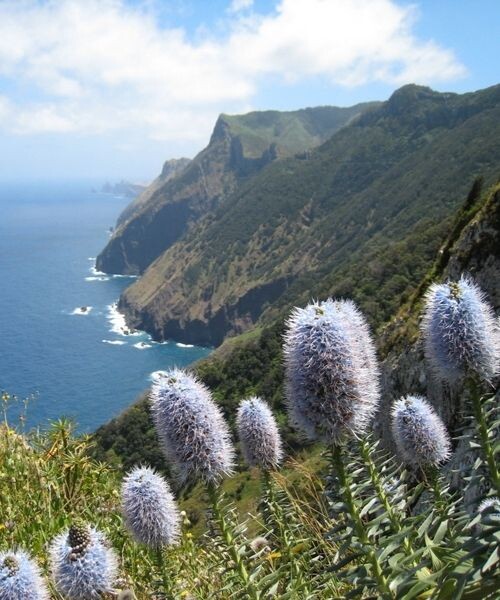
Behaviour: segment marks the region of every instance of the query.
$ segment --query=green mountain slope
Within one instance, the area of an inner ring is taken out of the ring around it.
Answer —
[[[227,335],[239,334],[259,323],[269,323],[292,303],[304,303],[313,296],[352,295],[353,289],[365,302],[365,309],[373,319],[388,318],[398,296],[407,293],[429,265],[447,220],[455,211],[476,173],[482,173],[489,184],[497,177],[500,160],[500,86],[464,95],[438,93],[426,88],[410,85],[397,90],[386,103],[371,109],[340,130],[315,151],[273,162],[239,185],[223,202],[159,257],[136,283],[126,290],[119,303],[131,325],[148,331],[157,339],[173,338],[181,341],[219,345]],[[377,303],[369,302],[375,290],[383,286],[387,295]]]
[[[208,146],[186,165],[182,163],[174,177],[159,177],[124,213],[118,220],[117,227],[107,246],[97,258],[96,266],[100,270],[111,273],[134,274],[141,273],[166,249],[182,236],[191,224],[214,209],[237,188],[239,184],[277,158],[293,155],[307,150],[322,143],[336,131],[357,116],[377,103],[369,103],[347,108],[321,107],[289,112],[268,111],[251,113],[241,116],[221,115],[218,119]]]
[[[397,264],[392,275],[388,262],[386,285],[375,286],[369,298],[362,286],[354,287],[349,296],[358,302],[363,310],[384,301],[389,279],[400,278],[408,270],[421,274],[412,278],[406,294],[394,293],[392,298],[393,310],[386,318],[382,311],[369,319],[376,334],[379,358],[382,362],[382,408],[377,419],[376,430],[380,436],[387,429],[385,421],[389,413],[389,403],[398,396],[410,393],[422,393],[432,397],[440,392],[427,383],[421,345],[418,338],[418,321],[423,293],[432,281],[442,281],[449,277],[458,278],[462,272],[470,273],[487,294],[489,300],[498,312],[500,308],[500,183],[480,196],[479,187],[475,182],[464,204],[446,224],[441,234],[434,239],[432,245],[435,249],[430,258],[424,259],[419,255],[429,240],[426,231],[415,232],[408,257],[400,263],[397,259],[405,254],[400,247],[395,257]],[[286,442],[287,452],[295,453],[304,444],[288,426],[284,407],[282,339],[284,316],[289,313],[289,306],[280,318],[258,330],[227,340],[207,358],[195,365],[195,371],[210,388],[227,416],[234,414],[235,407],[242,398],[257,395],[269,401],[278,417]],[[146,461],[159,467],[164,467],[149,412],[146,395],[139,402],[96,432],[97,457],[121,463],[125,468]],[[444,416],[449,423],[453,418],[453,410],[444,407]],[[417,264],[426,263],[425,269],[414,265],[413,255]],[[454,402],[455,410],[461,410],[461,402]],[[443,405],[442,398],[436,405]]]

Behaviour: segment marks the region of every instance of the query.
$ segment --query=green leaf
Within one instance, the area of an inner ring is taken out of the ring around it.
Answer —
[[[418,529],[417,531],[417,535],[418,537],[422,537],[427,531],[431,524],[434,517],[434,514],[432,510],[431,512],[422,524]]]
[[[448,529],[448,525],[449,521],[445,519],[439,526],[433,539],[434,544],[439,545],[440,543],[443,539]]]
[[[447,579],[444,583],[440,585],[440,590],[435,600],[447,600],[451,599],[455,600],[456,596],[454,595],[457,585],[456,580],[452,579]]]
[[[410,600],[419,596],[423,592],[427,590],[432,587],[432,583],[425,580],[417,583],[409,590],[407,594],[404,595],[405,600]]]
[[[499,560],[498,547],[494,549],[494,550],[491,554],[486,562],[483,566],[481,570],[482,574],[488,571],[492,567],[496,564],[497,564]]]

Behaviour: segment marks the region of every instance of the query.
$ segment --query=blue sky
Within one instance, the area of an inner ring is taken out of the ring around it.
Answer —
[[[149,180],[158,173],[165,159],[183,155],[192,156],[205,145],[218,114],[271,108],[283,110],[326,104],[345,106],[366,100],[385,99],[404,83],[421,83],[437,89],[463,93],[498,83],[500,2],[493,0],[423,0],[412,2],[393,0],[50,0],[0,0],[0,179],[39,178],[80,178]]]

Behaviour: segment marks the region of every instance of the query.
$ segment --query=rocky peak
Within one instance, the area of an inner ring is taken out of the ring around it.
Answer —
[[[180,173],[191,161],[191,159],[183,157],[176,159],[171,159],[164,162],[161,173],[159,177],[162,181],[167,181],[176,175]]]
[[[226,119],[224,114],[221,114],[217,119],[209,142],[209,146],[221,141],[228,141],[231,139],[232,135],[230,126]]]

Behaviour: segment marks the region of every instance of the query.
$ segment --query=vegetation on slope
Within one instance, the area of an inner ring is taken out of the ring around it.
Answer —
[[[141,273],[165,250],[184,234],[191,225],[218,207],[240,184],[277,158],[305,151],[323,142],[337,130],[358,115],[378,103],[368,103],[346,108],[321,107],[289,112],[268,111],[239,116],[221,115],[217,121],[208,146],[186,166],[182,165],[175,177],[166,177],[164,173],[135,201],[129,206],[118,220],[118,225],[106,247],[97,258],[97,268],[105,272],[129,274]]]
[[[348,425],[343,437],[325,440],[320,479],[292,460],[282,474],[258,462],[252,491],[253,509],[239,501],[239,512],[221,492],[220,479],[198,482],[198,516],[202,510],[202,499],[208,501],[207,518],[194,540],[190,512],[182,516],[183,532],[179,545],[147,546],[150,531],[156,531],[159,518],[178,519],[172,510],[160,514],[145,487],[137,491],[133,507],[122,499],[120,473],[89,457],[90,438],[74,438],[67,422],[57,422],[47,434],[20,435],[6,423],[0,428],[0,463],[5,466],[0,476],[0,525],[5,532],[0,541],[0,595],[10,600],[27,597],[24,590],[12,596],[12,588],[27,585],[16,550],[23,547],[42,568],[54,600],[82,600],[86,598],[177,598],[308,599],[371,597],[389,600],[420,598],[451,599],[495,598],[499,575],[500,504],[494,493],[500,493],[498,426],[498,397],[482,395],[479,378],[466,382],[473,394],[474,419],[469,430],[456,432],[474,456],[472,474],[457,491],[450,490],[449,475],[439,468],[448,457],[450,445],[446,428],[433,410],[428,419],[414,413],[409,403],[426,404],[422,399],[402,399],[398,403],[403,418],[392,425],[400,453],[395,458],[382,449],[363,428],[352,436]],[[174,435],[183,448],[171,446],[167,457],[174,463],[188,459],[196,479],[211,473],[222,446],[212,435],[224,435],[220,423],[208,422],[192,401],[212,406],[208,389],[188,386],[178,372],[156,383],[155,402],[165,403],[156,426],[165,435]],[[291,368],[312,370],[314,391],[325,385],[325,368],[332,376],[324,391],[333,400],[320,412],[337,426],[339,414],[350,416],[332,392],[338,384],[339,361],[346,360],[345,351],[334,346],[292,361]],[[363,408],[368,390],[377,391],[373,381],[353,374],[350,369],[369,370],[376,378],[373,359],[349,362],[346,381],[354,412]],[[89,524],[104,533],[106,553],[116,552],[120,572],[101,577],[104,561],[91,558]],[[360,330],[346,322],[344,334],[355,355],[359,349]],[[493,331],[478,329],[479,335],[498,353]],[[61,551],[54,552],[53,539],[71,526]],[[250,423],[251,437],[240,437],[241,444],[255,444],[254,424]],[[64,587],[55,574],[54,563],[65,570]],[[471,362],[467,368],[479,377],[481,365]],[[317,304],[312,318],[321,320],[324,308]],[[321,331],[319,335],[328,346],[333,340]],[[198,447],[202,451],[191,464],[191,455]],[[472,406],[466,405],[465,419],[470,420]],[[362,342],[372,345],[367,329]],[[499,356],[491,355],[496,373]],[[300,338],[310,336],[311,327],[304,330]],[[461,328],[451,334],[462,340]],[[314,426],[324,432],[321,420]],[[314,402],[308,410],[319,411]],[[226,490],[235,482],[227,479]],[[375,392],[369,402],[378,402]],[[267,448],[256,446],[261,455]],[[179,394],[172,405],[172,393]],[[4,407],[10,399],[4,394]]]
[[[416,324],[423,292],[432,281],[440,279],[451,258],[467,253],[467,257],[462,256],[460,270],[478,271],[473,264],[500,263],[500,247],[498,243],[500,226],[500,202],[498,185],[480,194],[481,180],[477,178],[454,219],[436,227],[414,232],[407,246],[390,245],[381,255],[386,258],[381,264],[380,272],[374,272],[365,266],[359,268],[364,280],[356,272],[352,272],[352,282],[343,279],[333,288],[327,285],[317,294],[312,293],[308,298],[351,297],[368,316],[372,328],[381,334],[379,352],[383,360],[391,350],[397,352],[415,342],[417,328]],[[283,429],[287,450],[293,453],[304,444],[289,427],[284,410],[282,338],[285,318],[290,310],[289,306],[284,308],[274,322],[252,333],[229,339],[206,359],[194,366],[195,371],[213,391],[214,396],[229,419],[239,399],[253,395],[261,396],[271,404]],[[97,451],[100,459],[123,464],[127,468],[145,459],[160,468],[164,468],[164,462],[158,448],[153,426],[149,413],[147,394],[130,409],[100,428],[96,433]],[[493,238],[487,232],[468,240],[469,230],[478,222],[497,229],[497,236]],[[488,281],[480,281],[493,297],[500,295],[497,276]],[[436,231],[445,231],[446,235],[434,238]],[[457,246],[457,241],[466,238],[466,245]],[[397,286],[403,278],[404,292]]]
[[[134,542],[126,530],[123,520],[120,489],[123,473],[107,463],[99,463],[92,457],[93,443],[89,436],[75,437],[72,424],[67,421],[56,421],[47,432],[20,433],[5,421],[0,427],[0,495],[0,553],[19,548],[27,550],[37,561],[45,574],[50,575],[48,548],[54,537],[75,521],[89,523],[101,530],[118,555],[120,563],[119,578],[116,584],[117,589],[131,590],[139,600],[150,597],[161,587],[162,571],[159,567],[157,554]],[[197,486],[179,505],[185,512],[183,519],[183,540],[180,547],[169,551],[166,557],[170,579],[175,582],[175,598],[225,598],[227,553],[213,537],[213,531],[207,531],[207,498],[201,486]],[[283,508],[293,523],[295,544],[306,537],[309,545],[331,546],[323,537],[328,516],[325,498],[320,495],[324,485],[311,470],[311,465],[317,458],[299,462],[291,461],[276,479],[276,485],[283,502]],[[239,473],[224,482],[223,488],[227,498],[233,503],[236,517],[246,522],[239,536],[247,547],[259,535],[268,533],[258,510],[260,479],[258,471]],[[262,554],[255,550],[254,566],[262,573],[276,568],[280,564],[279,553],[272,557],[269,548]],[[51,598],[62,600],[51,581]],[[4,409],[10,400],[4,393]],[[0,576],[0,597],[2,593],[2,580]]]
[[[305,302],[311,295],[323,293],[348,294],[364,286],[366,300],[373,293],[373,287],[383,285],[387,269],[400,274],[386,290],[385,301],[373,303],[369,310],[372,319],[387,318],[394,308],[391,299],[410,292],[413,284],[423,275],[437,249],[447,219],[455,212],[477,172],[482,172],[488,185],[496,179],[500,150],[498,127],[500,120],[500,86],[465,95],[442,94],[416,86],[405,86],[380,106],[364,113],[308,156],[275,161],[245,183],[152,264],[144,275],[121,295],[120,306],[133,326],[149,331],[157,339],[171,338],[193,343],[220,344],[226,336],[244,332],[256,324],[269,324],[284,307]],[[400,254],[405,264],[397,266],[395,256]]]
[[[190,161],[188,158],[180,158],[178,159],[172,159],[165,161],[160,175],[127,206],[118,217],[117,226],[122,227],[132,218],[141,211],[144,206],[149,203],[153,195],[165,185],[169,181],[182,172],[186,168]]]

